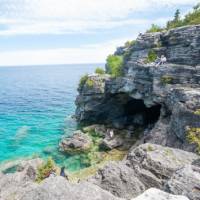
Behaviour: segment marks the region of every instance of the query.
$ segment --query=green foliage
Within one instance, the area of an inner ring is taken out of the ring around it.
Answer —
[[[186,136],[189,143],[194,144],[197,146],[197,151],[200,155],[200,128],[191,127],[187,129],[187,136]]]
[[[200,115],[200,109],[198,109],[193,113],[196,115]]]
[[[104,69],[98,67],[97,69],[96,67],[95,73],[100,75],[105,74],[105,73]]]
[[[148,53],[148,56],[145,61],[146,64],[149,63],[153,62],[157,59],[157,55],[155,51],[151,49]]]
[[[153,151],[154,151],[154,148],[150,145],[148,145],[147,150],[148,152]]]
[[[170,29],[179,27],[189,25],[195,25],[200,24],[200,4],[196,4],[198,5],[194,6],[193,11],[189,12],[187,15],[186,14],[182,20],[180,17],[180,12],[178,9],[175,13],[174,18],[172,21],[168,21],[167,24],[166,29]]]
[[[166,27],[165,28],[161,28],[161,27],[155,24],[152,24],[151,28],[148,31],[147,29],[147,33],[155,32],[159,32],[164,30],[168,30],[179,27],[190,25],[195,25],[200,24],[200,3],[198,3],[198,4],[194,6],[192,11],[187,14],[181,19],[180,14],[181,14],[179,9],[177,9],[174,15],[174,18],[166,23]]]
[[[164,84],[172,84],[173,82],[173,77],[169,76],[170,75],[164,75],[166,76],[162,76],[161,79],[161,83]]]
[[[164,29],[159,26],[155,24],[152,24],[150,29],[145,32],[149,33],[160,32]]]
[[[52,158],[48,158],[48,160],[40,166],[38,167],[37,172],[37,176],[36,181],[39,182],[40,182],[46,178],[48,178],[49,177],[51,173],[55,173],[56,171],[56,167],[54,162]]]
[[[88,78],[86,82],[87,87],[91,88],[94,87],[94,81],[93,80]]]
[[[85,84],[88,79],[88,74],[84,74],[86,75],[82,76],[79,82],[79,88],[82,88]]]
[[[123,56],[109,55],[107,59],[107,61],[108,73],[112,75],[113,77],[117,77],[122,76],[123,72],[122,70],[123,64]]]
[[[134,40],[130,41],[128,41],[125,43],[125,47],[129,48],[130,47],[134,45],[136,41]]]

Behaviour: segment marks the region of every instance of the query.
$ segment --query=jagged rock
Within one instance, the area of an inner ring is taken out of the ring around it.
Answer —
[[[103,139],[101,143],[99,144],[100,148],[100,149],[105,150],[111,150],[115,148],[123,146],[125,141],[124,138],[123,138],[119,135],[118,135],[113,138],[112,139],[108,138]]]
[[[123,198],[130,199],[133,197],[135,197],[149,188],[154,187],[162,189],[164,185],[173,174],[177,170],[186,165],[191,163],[199,158],[196,154],[180,150],[147,143],[139,146],[134,149],[130,150],[126,158],[122,162],[116,163],[110,163],[98,171],[98,172],[92,179],[88,180],[96,184],[104,189],[109,191],[115,195]],[[186,184],[190,184],[189,182]]]
[[[37,187],[32,188],[27,191],[26,194],[19,200],[67,200],[65,199],[74,200],[106,200],[104,199],[111,200],[119,200],[119,199],[108,192],[103,190],[97,186],[91,184],[86,182],[75,185],[70,184],[67,180],[62,177],[51,177],[47,179],[40,185],[37,185]]]
[[[86,151],[91,147],[92,141],[90,137],[86,134],[79,130],[77,132],[76,130],[71,138],[63,138],[59,144],[60,150],[61,151],[69,153],[74,153],[79,151],[82,152]]]
[[[123,198],[130,199],[133,197],[135,197],[140,194],[145,190],[145,186],[144,185],[137,177],[134,170],[130,168],[126,165],[122,163],[111,162],[101,169],[98,172],[93,178],[89,180],[91,182],[110,192],[115,195]]]
[[[79,91],[76,103],[77,107],[76,117],[78,121],[91,124],[94,123],[108,124],[119,129],[124,129],[132,125],[136,127],[146,127],[157,122],[157,127],[164,128],[163,134],[159,134],[156,129],[150,131],[150,136],[145,140],[147,141],[194,152],[196,149],[195,145],[191,145],[187,140],[187,127],[200,127],[200,115],[196,115],[195,111],[200,108],[200,91],[199,87],[200,81],[200,60],[199,51],[200,41],[199,37],[200,33],[200,25],[196,26],[191,26],[174,29],[168,32],[156,33],[150,33],[139,36],[136,42],[130,49],[130,56],[124,65],[123,72],[123,76],[114,79],[110,77],[104,78],[103,90],[99,85],[99,88],[95,86],[91,93],[85,89]],[[156,67],[155,64],[145,64],[138,61],[147,57],[148,53],[153,48],[158,56],[165,54],[168,60],[167,64]],[[93,81],[98,83],[99,77],[94,77]]]
[[[13,200],[21,200],[21,197],[26,194],[27,190],[24,188],[30,189],[35,187],[35,186],[34,182],[36,178],[37,168],[40,164],[41,166],[42,160],[40,159],[32,159],[34,160],[17,161],[10,163],[6,164],[6,166],[4,166],[4,172],[9,171],[9,167],[10,168],[17,166],[17,171],[14,173],[1,174],[0,177],[0,199],[4,200],[8,200],[12,199]]]
[[[147,170],[153,174],[159,179],[161,180],[165,180],[171,177],[171,176],[176,170],[185,165],[190,164],[194,161],[199,158],[199,156],[193,153],[188,152],[180,150],[181,149],[176,149],[153,144],[146,143],[146,144],[141,145],[136,148],[133,150],[127,155],[126,164],[132,168],[137,170],[139,172],[138,168],[139,169],[143,169]]]
[[[200,200],[200,168],[192,165],[188,165],[183,168],[179,170],[177,170],[167,183],[166,186],[166,191],[178,195],[184,195],[188,197],[189,199],[194,200]]]
[[[188,198],[184,196],[174,195],[167,193],[155,188],[151,188],[146,191],[141,195],[136,198],[132,199],[133,200],[189,200]]]

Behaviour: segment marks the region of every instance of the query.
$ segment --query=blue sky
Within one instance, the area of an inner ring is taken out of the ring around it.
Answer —
[[[128,40],[135,39],[139,32],[143,32],[153,23],[162,25],[173,16],[176,9],[179,8],[183,14],[189,11],[198,1],[196,0],[0,0],[0,66],[15,65],[57,64],[78,63],[97,63],[104,62],[107,55],[113,53],[116,47],[122,45]]]

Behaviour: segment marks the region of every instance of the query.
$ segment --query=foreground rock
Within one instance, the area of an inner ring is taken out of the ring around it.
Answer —
[[[92,142],[91,138],[86,134],[79,130],[75,132],[71,138],[63,138],[59,145],[61,151],[68,152],[66,153],[71,153],[84,152],[90,149]]]
[[[133,200],[189,200],[188,198],[184,196],[180,196],[172,195],[168,193],[162,191],[154,188],[150,188],[152,189],[149,189],[143,193],[143,194],[136,198],[132,199]]]
[[[187,152],[180,150],[147,143],[139,146],[136,148],[130,151],[125,160],[119,163],[110,163],[98,171],[98,173],[91,179],[89,181],[95,184],[117,196],[123,198],[130,199],[140,194],[149,188],[154,187],[161,189],[163,189],[164,185],[173,174],[175,172],[186,165],[190,164],[194,161],[200,157],[195,154]],[[186,177],[186,185],[191,184]]]
[[[31,160],[23,161],[18,162],[18,161],[11,163],[6,164],[6,166],[4,166],[4,171],[7,172],[14,167],[16,168],[16,172],[9,173],[5,174],[0,174],[0,199],[5,200],[11,200],[9,199],[16,200],[21,200],[22,196],[26,194],[27,189],[30,189],[35,187],[34,183],[36,179],[37,172],[37,168],[40,164],[41,166],[42,160],[40,159],[35,159]]]
[[[2,183],[1,179],[0,186],[1,186],[0,193],[0,199],[5,200],[48,200],[67,200],[65,199],[74,200],[106,200],[104,199],[111,200],[121,200],[108,192],[103,190],[97,186],[91,184],[86,182],[75,185],[70,184],[65,178],[61,177],[54,177],[52,176],[46,179],[40,184],[26,180],[21,179],[20,174],[15,174],[14,178],[10,179],[6,178],[7,182]]]
[[[188,197],[193,200],[200,200],[200,168],[192,165],[188,165],[183,168],[179,170],[177,170],[167,183],[166,186],[166,191],[178,195],[184,195]]]

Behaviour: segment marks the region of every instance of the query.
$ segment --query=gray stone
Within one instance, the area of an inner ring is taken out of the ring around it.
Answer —
[[[167,183],[166,186],[166,191],[178,195],[184,195],[188,197],[189,199],[194,200],[200,200],[200,168],[192,165],[187,165],[181,169],[177,170]]]
[[[178,195],[174,195],[167,193],[155,188],[150,188],[152,189],[149,189],[142,194],[136,198],[132,199],[133,200],[190,200],[187,197]]]
[[[37,185],[37,187],[29,189],[26,193],[20,200],[67,200],[65,199],[72,200],[106,200],[104,199],[113,200],[119,200],[119,199],[108,192],[103,190],[97,186],[91,184],[86,182],[74,185],[70,184],[67,180],[62,177],[50,177],[43,182],[39,185]]]
[[[93,178],[89,180],[91,182],[110,192],[116,196],[128,199],[130,199],[133,197],[135,197],[140,194],[145,190],[145,187],[143,183],[138,179],[136,174],[135,171],[123,163],[121,163],[111,162],[101,169],[98,172]]]
[[[176,171],[186,165],[190,164],[199,158],[196,154],[180,150],[153,144],[146,143],[139,146],[133,149],[131,149],[126,157],[123,161],[117,163],[115,162],[111,162],[101,169],[99,169],[97,173],[93,178],[88,180],[104,189],[109,191],[116,196],[128,199],[135,197],[145,191],[146,189],[154,187],[156,188],[163,189],[164,184],[169,180]]]
[[[61,151],[69,153],[75,153],[79,151],[83,152],[88,150],[91,146],[92,142],[91,138],[86,134],[79,130],[77,132],[76,130],[71,138],[63,138],[59,144],[60,150]]]

